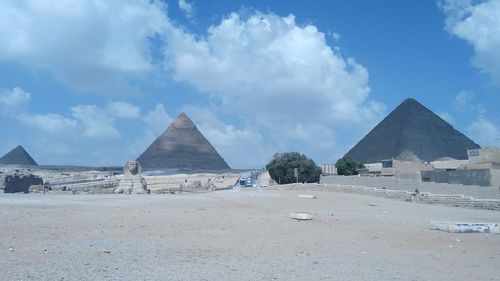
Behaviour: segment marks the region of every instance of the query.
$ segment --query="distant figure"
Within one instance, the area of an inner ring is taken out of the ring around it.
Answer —
[[[118,177],[119,181],[119,185],[114,191],[114,193],[137,194],[142,194],[149,193],[145,179],[140,175],[142,169],[138,161],[130,160],[125,164],[123,168],[124,174],[119,176]]]

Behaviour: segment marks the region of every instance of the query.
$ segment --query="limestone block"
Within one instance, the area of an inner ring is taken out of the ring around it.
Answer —
[[[295,212],[290,214],[290,218],[298,220],[312,220],[312,215],[311,213],[303,212]]]
[[[431,224],[434,229],[448,232],[453,233],[473,233],[477,232],[480,233],[491,233],[500,234],[500,225],[496,223],[484,223],[462,222],[448,222],[432,221]]]

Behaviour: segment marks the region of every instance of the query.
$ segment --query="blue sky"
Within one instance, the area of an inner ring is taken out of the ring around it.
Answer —
[[[405,98],[412,97],[418,100],[482,146],[500,146],[500,0],[470,1],[465,0],[429,1],[238,1],[232,0],[210,1],[81,0],[57,1],[20,0],[0,2],[0,155],[21,143],[40,164],[97,165],[122,165],[125,161],[137,158],[180,112],[186,112],[232,168],[255,168],[264,166],[275,152],[300,151],[319,163],[334,163]]]

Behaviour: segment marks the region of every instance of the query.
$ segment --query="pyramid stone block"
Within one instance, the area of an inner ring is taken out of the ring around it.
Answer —
[[[174,168],[187,169],[218,170],[231,169],[228,165],[204,136],[199,131],[196,126],[186,114],[182,113],[177,118],[166,130],[166,131],[155,140],[137,159],[137,160],[145,170],[164,169],[170,169]]]

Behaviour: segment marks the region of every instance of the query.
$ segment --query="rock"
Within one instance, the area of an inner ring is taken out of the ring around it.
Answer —
[[[290,218],[298,220],[312,220],[312,215],[311,213],[303,212],[295,212],[290,214]]]
[[[300,198],[309,199],[316,199],[316,196],[312,195],[299,195]]]
[[[431,223],[434,229],[452,233],[491,233],[500,234],[500,225],[496,223],[482,223],[460,222],[444,222],[432,221]]]
[[[124,174],[117,177],[119,181],[118,186],[114,191],[114,193],[137,194],[142,194],[149,193],[149,190],[147,188],[147,184],[144,178],[139,174],[142,170],[140,164],[136,161],[131,160],[126,163],[123,169]]]

